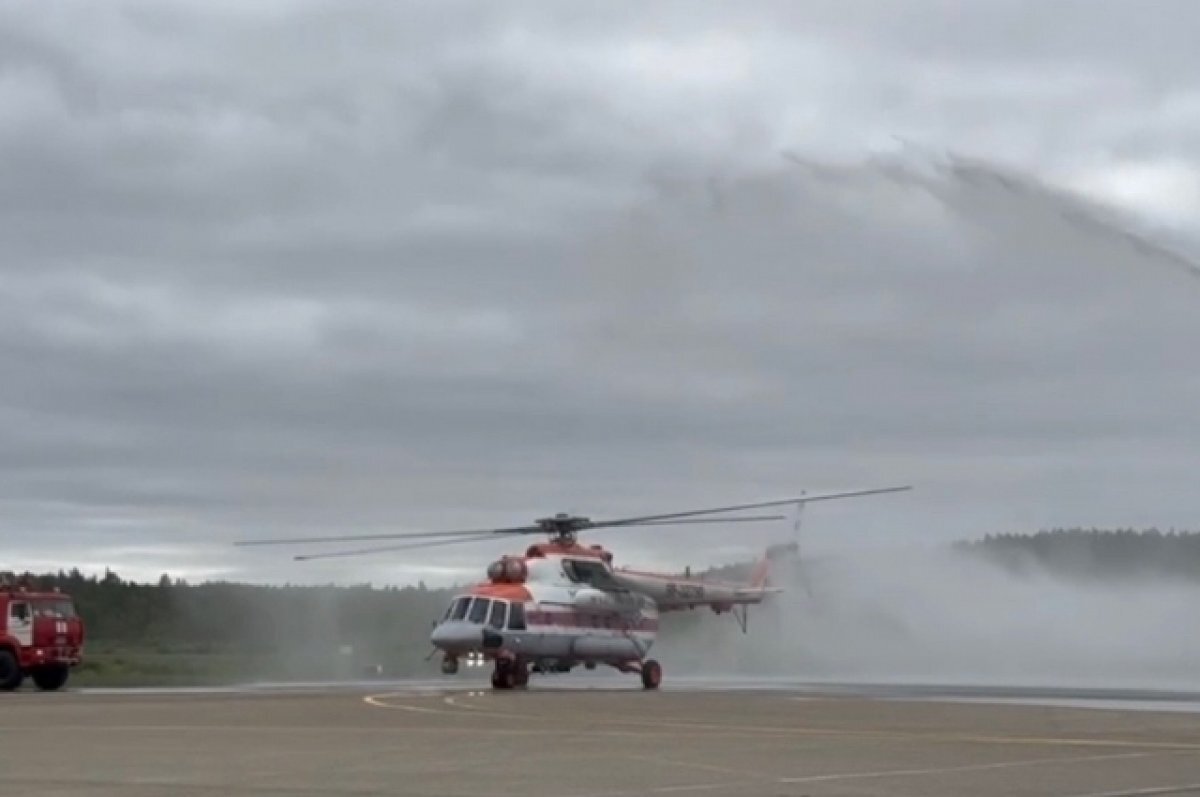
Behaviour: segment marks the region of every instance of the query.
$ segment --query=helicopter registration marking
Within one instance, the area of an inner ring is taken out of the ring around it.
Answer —
[[[666,595],[669,597],[676,597],[688,599],[703,599],[705,594],[704,586],[693,584],[678,584],[674,582],[668,582],[665,588]]]

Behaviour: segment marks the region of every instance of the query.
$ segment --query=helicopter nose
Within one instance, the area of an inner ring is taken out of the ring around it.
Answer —
[[[446,650],[455,650],[469,648],[473,643],[478,641],[479,627],[460,621],[446,621],[436,626],[431,633],[430,641],[434,646]]]
[[[437,648],[448,651],[464,651],[482,648],[493,649],[501,647],[503,643],[502,635],[494,631],[469,622],[452,620],[443,622],[434,628],[429,641]]]

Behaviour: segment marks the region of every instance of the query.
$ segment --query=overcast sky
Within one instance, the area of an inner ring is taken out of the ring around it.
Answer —
[[[0,4],[0,567],[110,566],[126,576],[441,583],[474,575],[512,543],[319,564],[290,563],[287,552],[232,549],[238,537],[507,526],[560,510],[601,517],[788,496],[799,492],[912,483],[913,493],[810,508],[806,533],[812,549],[930,542],[1061,525],[1199,527],[1200,417],[1200,150],[1200,8],[1193,2],[898,2],[570,4],[555,3],[154,2]],[[618,560],[657,567],[740,560],[782,528],[611,532]]]

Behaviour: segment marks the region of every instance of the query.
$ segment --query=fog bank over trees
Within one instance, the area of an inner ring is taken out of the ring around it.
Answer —
[[[957,544],[910,559],[807,561],[778,579],[787,590],[773,606],[751,610],[751,633],[744,637],[730,618],[703,611],[666,615],[656,654],[678,671],[732,671],[820,677],[932,677],[955,674],[938,667],[956,661],[958,677],[1093,671],[1098,660],[1151,676],[1169,659],[1190,668],[1191,632],[1174,617],[1200,595],[1200,533],[1156,530],[1055,529],[1034,534],[1000,534]],[[24,576],[43,589],[58,588],[72,595],[88,629],[88,657],[78,683],[204,683],[263,680],[314,680],[437,675],[437,659],[427,641],[431,624],[440,617],[455,590],[408,586],[273,586],[220,582],[191,584],[164,576],[157,584],[134,583],[113,572],[88,576],[76,570]],[[750,562],[707,570],[703,578],[738,579],[746,576]],[[1162,640],[1143,638],[1150,629],[1173,628]],[[1107,638],[1114,650],[1095,644]]]

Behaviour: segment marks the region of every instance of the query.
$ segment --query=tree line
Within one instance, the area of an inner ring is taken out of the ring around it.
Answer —
[[[1156,528],[1142,529],[1057,528],[1032,534],[991,534],[979,540],[954,543],[955,550],[970,555],[979,556],[1010,570],[1023,571],[1038,568],[1062,576],[1082,579],[1107,581],[1148,578],[1182,580],[1200,580],[1200,533],[1171,529],[1165,532]]]
[[[148,683],[265,679],[327,679],[375,675],[402,676],[437,673],[437,661],[427,640],[431,624],[441,616],[455,591],[416,586],[275,586],[225,582],[189,583],[164,576],[156,583],[137,583],[112,572],[89,576],[73,570],[47,574],[1,574],[9,579],[30,578],[41,589],[59,589],[72,596],[88,632],[88,662],[81,674],[84,681]],[[1034,534],[998,534],[952,545],[962,555],[977,556],[1011,570],[1041,568],[1067,577],[1111,580],[1140,577],[1200,580],[1200,534],[1191,532],[1082,529],[1052,529]],[[744,579],[750,565],[736,564],[692,574],[724,579]],[[669,623],[661,633],[670,636]]]

